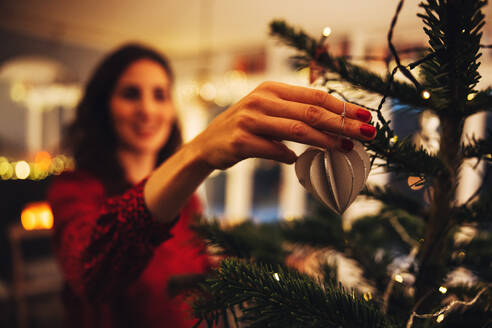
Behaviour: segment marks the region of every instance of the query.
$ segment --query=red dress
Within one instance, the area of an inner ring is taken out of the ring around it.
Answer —
[[[143,182],[129,189],[121,195],[108,198],[101,182],[88,173],[77,171],[57,176],[47,195],[55,216],[54,233],[55,250],[67,283],[64,299],[67,315],[65,325],[71,327],[192,327],[196,320],[191,319],[189,305],[181,298],[168,296],[167,283],[170,276],[205,272],[210,265],[202,244],[188,228],[191,218],[200,211],[198,200],[194,195],[182,210],[178,221],[171,224],[162,224],[153,220],[143,200]]]

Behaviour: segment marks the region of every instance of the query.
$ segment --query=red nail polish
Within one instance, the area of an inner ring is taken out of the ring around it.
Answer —
[[[376,128],[375,127],[368,124],[362,124],[360,128],[361,134],[364,136],[369,137],[373,137],[376,132]]]
[[[342,139],[341,144],[341,148],[343,151],[348,152],[352,150],[354,146],[353,142],[351,140],[347,139]]]
[[[369,122],[372,116],[370,112],[366,110],[360,109],[359,108],[356,112],[356,116],[358,120],[365,122]]]

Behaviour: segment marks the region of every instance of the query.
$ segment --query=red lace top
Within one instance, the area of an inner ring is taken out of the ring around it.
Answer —
[[[55,250],[65,277],[67,284],[64,300],[67,311],[65,326],[74,327],[190,327],[197,321],[190,318],[189,307],[180,296],[172,298],[168,295],[167,284],[170,277],[174,275],[201,273],[209,269],[209,262],[202,244],[187,227],[194,214],[200,211],[199,201],[194,195],[181,211],[179,220],[171,224],[162,224],[153,220],[143,200],[143,182],[127,190],[124,194],[108,198],[101,182],[88,173],[77,171],[56,177],[47,195],[55,216],[54,233]]]

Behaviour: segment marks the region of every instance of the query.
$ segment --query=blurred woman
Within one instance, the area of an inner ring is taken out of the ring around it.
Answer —
[[[182,145],[175,107],[171,95],[173,75],[167,60],[152,49],[137,45],[126,45],[109,55],[98,67],[89,81],[82,99],[77,108],[76,118],[69,130],[69,141],[76,163],[76,171],[60,175],[52,184],[48,195],[55,217],[55,247],[67,283],[65,298],[67,311],[66,326],[75,327],[191,327],[195,321],[191,319],[188,306],[180,297],[170,298],[167,285],[170,277],[205,272],[210,266],[203,245],[188,228],[194,215],[200,213],[200,204],[193,192],[214,169],[225,169],[246,158],[259,157],[292,164],[297,156],[280,141],[289,140],[325,148],[339,148],[348,152],[354,145],[349,138],[373,139],[377,130],[367,123],[371,116],[367,110],[340,101],[324,92],[272,82],[263,83],[248,95],[215,118],[207,128],[189,143]]]

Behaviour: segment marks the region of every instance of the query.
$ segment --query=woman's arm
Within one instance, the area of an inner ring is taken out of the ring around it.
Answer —
[[[98,298],[115,297],[140,275],[154,253],[154,249],[171,236],[169,232],[172,225],[159,223],[153,219],[143,200],[143,185],[139,184],[118,196],[107,198],[101,182],[88,173],[76,171],[56,177],[48,192],[48,199],[55,215],[54,238],[54,247],[65,277],[72,290],[82,298],[90,300]]]
[[[375,137],[376,129],[367,123],[371,118],[370,112],[353,104],[345,103],[323,91],[273,82],[265,82],[241,100],[216,117],[206,129],[189,143],[184,145],[172,156],[153,172],[144,187],[144,199],[151,213],[159,222],[170,222],[177,214],[188,198],[203,180],[215,169],[225,169],[246,158],[255,157],[271,159],[291,165],[296,159],[296,154],[279,141],[288,140],[324,148],[340,148],[348,152],[354,145],[343,136],[369,140]],[[341,116],[345,108],[345,119]]]

